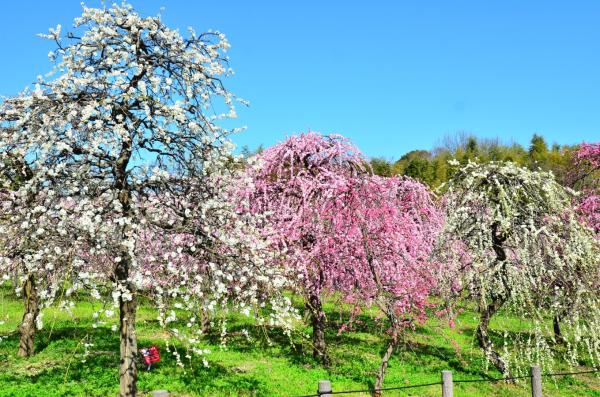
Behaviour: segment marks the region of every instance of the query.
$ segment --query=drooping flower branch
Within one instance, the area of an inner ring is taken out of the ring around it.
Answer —
[[[559,185],[550,173],[530,171],[510,163],[496,163],[482,164],[470,163],[457,172],[448,184],[446,198],[446,225],[438,244],[438,259],[454,270],[462,284],[458,286],[475,303],[480,314],[477,339],[487,358],[502,372],[507,374],[512,370],[520,371],[534,360],[549,369],[560,352],[552,349],[552,318],[559,318],[564,325],[561,337],[565,343],[564,358],[574,366],[583,352],[595,365],[600,361],[600,350],[598,326],[600,322],[600,304],[597,292],[599,248],[590,230],[581,224],[572,203],[572,192]],[[501,310],[508,310],[529,323],[528,332],[509,338],[516,348],[499,351],[489,335],[490,320]],[[448,289],[456,281],[449,279],[447,283]]]
[[[595,231],[596,235],[600,238],[600,143],[582,143],[579,148],[575,153],[573,167],[568,179],[570,184],[581,191],[578,209],[586,223]]]

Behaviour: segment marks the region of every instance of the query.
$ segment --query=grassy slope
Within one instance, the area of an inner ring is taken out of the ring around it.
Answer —
[[[166,388],[176,396],[208,395],[213,396],[294,396],[313,393],[319,379],[331,379],[335,390],[364,389],[370,387],[385,343],[381,328],[368,316],[353,331],[337,336],[336,325],[332,324],[328,337],[334,364],[328,372],[311,360],[309,343],[298,336],[293,347],[282,335],[273,332],[271,347],[262,338],[250,344],[237,332],[247,320],[238,317],[231,320],[232,337],[226,350],[221,349],[216,334],[208,338],[207,347],[211,349],[209,368],[205,368],[198,359],[180,369],[173,358],[164,351],[165,333],[157,326],[154,313],[143,305],[138,318],[139,345],[159,344],[163,361],[149,372],[141,370],[139,380],[139,389],[144,392]],[[59,396],[80,395],[91,396],[116,395],[118,383],[118,333],[110,331],[110,327],[94,329],[90,328],[92,305],[88,302],[81,302],[74,308],[72,316],[51,308],[44,311],[45,326],[36,340],[36,356],[27,360],[16,357],[18,337],[15,331],[21,316],[21,304],[4,288],[0,304],[0,314],[5,320],[0,332],[4,337],[0,344],[0,396]],[[439,381],[441,369],[451,369],[455,379],[473,379],[499,376],[493,371],[487,372],[480,352],[473,344],[473,333],[476,323],[473,312],[465,311],[459,318],[455,329],[451,330],[434,321],[418,329],[402,352],[395,354],[388,369],[385,385],[389,387]],[[557,378],[557,383],[545,382],[545,396],[600,396],[600,378],[588,375]],[[455,396],[529,396],[530,392],[526,383],[514,385],[487,382],[455,384]],[[439,385],[430,387],[386,392],[383,396],[441,396]],[[504,316],[492,326],[502,323],[513,331],[522,331],[524,327],[518,321]],[[82,362],[85,341],[94,343],[89,356]],[[339,317],[333,306],[328,305],[329,317],[333,324]]]

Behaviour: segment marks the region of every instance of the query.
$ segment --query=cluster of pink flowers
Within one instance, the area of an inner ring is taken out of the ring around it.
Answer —
[[[304,293],[338,292],[345,301],[360,304],[371,304],[383,295],[391,294],[394,310],[406,318],[413,318],[415,309],[421,318],[429,292],[435,285],[433,266],[428,262],[432,243],[442,223],[442,218],[433,201],[431,192],[422,184],[409,178],[383,178],[370,174],[366,158],[343,137],[335,135],[326,136],[310,132],[292,137],[264,151],[246,171],[255,183],[245,194],[250,198],[251,211],[266,214],[271,229],[275,230],[275,243],[285,254],[281,258],[301,282],[297,284]]]
[[[250,212],[264,216],[266,229],[275,250],[281,253],[272,257],[287,269],[289,278],[298,280],[295,287],[304,297],[313,330],[313,354],[325,364],[329,362],[324,338],[325,314],[321,303],[324,295],[333,296],[354,307],[348,321],[340,325],[340,332],[348,328],[364,308],[376,306],[381,310],[390,336],[390,350],[394,349],[403,330],[425,320],[430,294],[436,290],[440,268],[431,258],[433,245],[443,223],[443,218],[434,201],[433,195],[425,185],[407,177],[386,178],[373,175],[366,159],[348,140],[338,135],[323,136],[314,131],[294,136],[256,156],[246,170],[246,175],[253,183],[245,186],[240,196],[250,203]],[[383,357],[377,383],[381,386],[389,354]]]
[[[579,173],[584,173],[578,177],[583,183],[583,194],[580,200],[578,208],[584,220],[595,232],[600,239],[600,157],[600,143],[582,143],[575,155],[575,169]]]

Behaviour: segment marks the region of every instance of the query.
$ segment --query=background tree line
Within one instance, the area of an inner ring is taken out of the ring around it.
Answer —
[[[560,183],[570,185],[567,180],[568,171],[573,163],[573,154],[579,145],[568,145],[548,144],[542,135],[534,134],[527,149],[518,143],[506,144],[497,139],[485,139],[461,132],[454,135],[446,135],[433,150],[414,150],[405,154],[395,161],[391,161],[382,157],[374,157],[369,160],[374,173],[383,176],[390,176],[403,175],[415,178],[435,188],[448,181],[455,171],[455,167],[449,166],[448,160],[455,159],[465,166],[470,160],[476,160],[481,163],[487,163],[491,161],[509,161],[521,166],[536,170],[552,171]]]

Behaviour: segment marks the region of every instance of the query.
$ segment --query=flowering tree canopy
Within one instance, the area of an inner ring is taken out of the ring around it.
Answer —
[[[327,238],[331,253],[328,270],[333,273],[334,282],[330,290],[339,292],[346,301],[355,304],[357,308],[374,305],[380,309],[387,323],[390,340],[382,359],[375,383],[375,389],[382,389],[386,367],[391,355],[402,340],[403,332],[426,319],[430,294],[436,291],[440,269],[438,265],[430,260],[433,246],[444,221],[434,202],[433,196],[426,186],[408,177],[385,178],[376,176],[364,178],[353,178],[349,180],[346,188],[328,208],[328,219],[335,231]]]
[[[392,343],[384,358],[378,381],[380,387],[386,365],[403,329],[425,316],[425,309],[430,291],[436,286],[434,268],[428,261],[435,236],[441,225],[441,216],[435,207],[431,194],[425,186],[409,178],[383,178],[371,175],[365,168],[365,162],[360,152],[345,139],[337,135],[323,136],[312,132],[291,137],[284,142],[264,151],[248,169],[247,173],[254,180],[254,190],[246,191],[253,212],[264,214],[274,234],[272,238],[277,248],[285,253],[284,260],[292,275],[299,279],[298,286],[305,297],[313,328],[314,355],[328,364],[324,338],[325,315],[321,305],[322,293],[334,292],[347,303],[354,304],[357,310],[364,306],[376,305],[382,310],[389,324]]]
[[[18,188],[25,183],[29,183],[34,177],[32,169],[20,158],[9,153],[2,164],[5,166],[0,171],[4,183],[0,188],[0,207],[2,211],[0,222],[0,270],[4,281],[12,277],[17,294],[22,294],[24,301],[24,312],[20,330],[19,356],[33,355],[36,328],[41,328],[42,324],[40,309],[52,303],[56,297],[58,291],[65,281],[75,282],[77,276],[71,277],[68,269],[76,265],[71,262],[73,252],[72,235],[73,229],[65,223],[64,212],[48,210],[55,198],[40,190],[24,192]]]
[[[321,302],[321,292],[332,287],[336,281],[337,269],[342,261],[332,259],[339,253],[332,243],[331,236],[338,232],[326,219],[330,214],[326,212],[337,199],[340,192],[347,188],[347,179],[353,175],[365,172],[364,166],[365,162],[359,151],[340,135],[323,136],[314,132],[291,137],[259,154],[247,168],[246,175],[252,182],[251,189],[245,189],[244,194],[250,201],[250,211],[255,214],[267,214],[269,228],[274,247],[285,253],[284,264],[289,270],[290,278],[301,281],[296,284],[305,296],[307,310],[310,314],[313,330],[313,352],[315,357],[328,364],[329,360],[324,339],[325,317]]]
[[[82,16],[75,20],[76,32],[62,39],[60,25],[44,36],[56,42],[57,49],[48,55],[57,61],[53,80],[45,81],[40,78],[34,91],[5,101],[1,112],[0,163],[7,165],[1,171],[7,175],[31,170],[30,175],[12,194],[12,222],[21,227],[19,244],[28,248],[28,269],[39,268],[58,259],[54,245],[69,252],[74,269],[80,269],[78,285],[90,285],[93,296],[101,297],[101,288],[108,287],[120,314],[121,360],[120,368],[121,396],[135,396],[137,373],[135,359],[137,348],[135,332],[136,295],[140,288],[157,285],[153,292],[164,324],[174,319],[175,312],[164,305],[189,310],[189,342],[197,342],[199,334],[194,316],[200,311],[233,300],[241,310],[266,305],[283,314],[272,318],[282,320],[289,312],[288,301],[282,297],[268,298],[281,289],[284,280],[275,269],[264,267],[263,237],[252,231],[253,220],[229,203],[231,146],[226,136],[232,131],[219,127],[218,120],[235,116],[235,97],[223,87],[222,79],[231,74],[225,52],[230,47],[224,35],[217,32],[196,34],[191,28],[187,38],[164,25],[159,17],[141,17],[127,3],[102,9],[84,7]],[[51,221],[57,236],[69,235],[71,240],[42,245],[27,243]],[[168,286],[160,282],[165,273],[172,278]],[[33,196],[41,205],[30,205]],[[139,246],[138,240],[152,238]],[[20,166],[12,158],[22,159]],[[180,336],[183,330],[171,330]]]
[[[579,148],[575,153],[574,158],[573,170],[570,176],[570,184],[582,191],[582,195],[580,199],[578,208],[584,219],[587,224],[594,229],[595,233],[600,237],[600,143],[582,143]]]
[[[599,250],[590,230],[581,224],[571,203],[572,193],[556,183],[551,173],[530,171],[510,163],[490,163],[485,165],[470,163],[457,172],[449,183],[446,198],[446,225],[439,244],[439,259],[455,269],[461,284],[456,286],[455,280],[447,280],[454,291],[462,289],[475,301],[481,317],[477,331],[477,338],[488,359],[505,374],[512,369],[519,370],[535,360],[549,369],[559,351],[551,349],[551,318],[558,315],[565,325],[562,336],[566,342],[565,357],[574,366],[584,351],[596,366],[600,357],[600,304],[597,292]],[[488,328],[490,320],[502,307],[531,323],[530,333],[513,336],[517,347],[515,355],[508,347],[500,354],[489,337]]]

